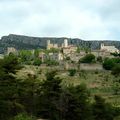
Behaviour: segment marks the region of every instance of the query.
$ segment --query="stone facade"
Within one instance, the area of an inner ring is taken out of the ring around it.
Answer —
[[[54,44],[50,43],[50,40],[48,40],[47,43],[47,48],[48,50],[52,48],[58,48],[58,44]]]
[[[101,50],[103,50],[107,52],[114,53],[115,52],[119,52],[119,50],[114,46],[105,46],[102,42],[101,46]]]
[[[14,47],[8,47],[7,50],[7,55],[9,55],[11,53],[15,54],[17,51]]]
[[[59,61],[63,60],[63,56],[62,53],[49,53],[49,58],[52,60]]]
[[[71,53],[69,57],[70,57],[71,60],[77,62],[83,57],[86,55],[86,52],[82,51],[79,53]]]
[[[58,61],[62,61],[63,59],[63,54],[59,52],[60,53],[52,53],[46,54],[42,52],[40,54],[39,52],[39,57],[41,60],[43,62],[48,59]]]
[[[45,53],[44,52],[40,52],[38,56],[41,60],[43,63],[45,59]]]
[[[67,55],[68,54],[75,53],[77,49],[77,47],[76,46],[72,46],[72,44],[70,47],[70,45],[67,47],[63,47],[63,53]]]

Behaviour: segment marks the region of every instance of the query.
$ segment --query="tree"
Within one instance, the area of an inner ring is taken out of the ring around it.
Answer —
[[[115,64],[113,68],[112,69],[112,74],[116,76],[119,76],[120,74],[120,62],[119,64]]]
[[[60,97],[61,91],[61,79],[58,77],[56,77],[56,71],[50,71],[52,72],[48,72],[46,75],[46,80],[44,80],[41,84],[41,92],[42,92],[39,98],[39,100],[37,106],[38,106],[37,109],[37,113],[38,117],[40,115],[41,117],[53,120],[56,119],[54,120],[59,120],[60,115],[59,117],[58,102]]]
[[[53,65],[59,65],[59,62],[54,60],[46,59],[45,61],[45,65],[46,64],[49,66],[53,66],[51,65],[55,66]]]
[[[39,49],[35,49],[34,53],[34,57],[37,58],[38,58],[40,50]]]
[[[112,86],[113,94],[118,95],[119,95],[120,91],[120,80],[114,80]]]
[[[61,119],[70,120],[93,120],[92,111],[91,106],[89,100],[89,95],[90,95],[88,90],[86,89],[86,85],[84,84],[80,84],[82,85],[73,86],[69,86],[64,92],[62,96],[62,109],[61,107],[62,113],[60,114],[64,117]]]
[[[120,75],[120,63],[116,64],[115,65],[112,69],[112,72],[111,73],[115,76],[115,80],[114,78],[112,86],[114,94],[117,95],[120,93],[120,80],[118,76]]]
[[[95,61],[95,56],[92,54],[87,54],[87,55],[83,57],[83,58],[79,60],[79,62],[84,63],[91,63]]]
[[[3,120],[3,119],[5,120],[9,118],[11,116],[15,115],[18,111],[22,111],[23,110],[23,106],[18,102],[17,98],[18,94],[17,91],[18,81],[15,77],[16,72],[21,68],[21,67],[17,58],[17,57],[12,54],[8,55],[10,56],[5,56],[4,59],[0,60],[0,108],[1,106],[0,111],[0,119]]]
[[[69,76],[74,76],[76,73],[77,72],[76,69],[69,69],[68,72],[69,72]]]
[[[47,54],[50,53],[58,53],[60,50],[56,48],[52,48],[48,50],[43,51]]]
[[[32,56],[32,52],[29,50],[23,50],[19,51],[19,54],[18,55],[22,63],[29,64],[30,64],[30,62],[33,58],[35,56]]]
[[[103,61],[102,57],[100,56],[98,56],[97,59],[98,62],[102,63]]]
[[[56,48],[51,48],[49,51],[49,52],[54,53],[58,53],[60,50]]]
[[[120,53],[116,52],[112,53],[109,53],[115,57],[120,57]]]
[[[33,65],[38,66],[39,66],[43,63],[42,62],[39,58],[35,58],[33,64]]]
[[[3,60],[0,60],[0,67],[3,71],[4,72],[6,73],[4,74],[9,74],[10,77],[10,74],[8,73],[12,73],[15,74],[17,70],[21,69],[21,64],[20,66],[19,61],[17,57],[18,56],[13,55],[15,54],[10,54],[9,56],[5,56]]]
[[[85,47],[84,49],[85,53],[89,53],[91,51],[90,48],[91,47]]]
[[[116,64],[120,64],[120,58],[105,58],[105,59],[103,63],[103,68],[107,70],[112,70]]]
[[[114,66],[115,64],[113,60],[113,59],[106,58],[103,63],[103,68],[107,70],[111,70]]]
[[[105,102],[105,99],[101,98],[101,97],[97,95],[93,98],[95,99],[95,103],[93,105],[93,112],[95,119],[96,120],[113,120],[115,116],[114,115],[114,109],[111,104]]]
[[[80,53],[80,46],[77,46],[77,51],[75,52]]]

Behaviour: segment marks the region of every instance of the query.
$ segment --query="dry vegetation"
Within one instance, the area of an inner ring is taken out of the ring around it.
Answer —
[[[120,95],[115,95],[114,96],[112,86],[113,88],[113,82],[116,78],[110,73],[112,72],[106,71],[100,71],[96,70],[94,71],[89,71],[83,70],[79,72],[77,72],[73,77],[69,76],[69,74],[67,70],[65,71],[59,71],[58,69],[58,76],[63,80],[62,84],[65,85],[77,85],[81,83],[85,83],[90,90],[92,95],[98,94],[101,95],[107,99],[107,101],[113,103],[115,105],[120,105]],[[17,73],[17,77],[20,78],[24,79],[30,76],[34,77],[41,81],[41,80],[45,79],[45,76],[46,72],[57,69],[53,67],[38,67],[31,65],[27,65]],[[118,78],[119,80],[119,77]]]

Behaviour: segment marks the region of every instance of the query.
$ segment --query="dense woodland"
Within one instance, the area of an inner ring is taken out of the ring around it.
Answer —
[[[90,91],[85,84],[75,85],[77,86],[71,85],[62,85],[62,79],[56,75],[59,73],[55,71],[46,72],[45,77],[46,78],[41,80],[37,79],[37,76],[28,75],[28,79],[18,79],[16,76],[16,72],[23,68],[24,66],[22,65],[20,60],[15,55],[11,54],[9,56],[5,56],[4,59],[0,59],[0,120],[35,120],[39,118],[47,119],[52,120],[119,120],[120,118],[120,106],[115,106],[110,103],[106,102],[106,100],[99,95],[95,95],[93,96]],[[114,72],[119,69],[120,69],[120,67],[116,67],[112,64],[114,67],[112,68],[114,76],[115,75],[120,75],[119,71],[118,73]],[[110,68],[107,64],[107,62],[103,64],[105,67]],[[106,59],[109,61],[111,60]]]

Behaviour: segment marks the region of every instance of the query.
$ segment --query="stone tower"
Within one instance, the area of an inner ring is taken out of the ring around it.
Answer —
[[[68,40],[66,39],[64,39],[64,47],[68,47]]]
[[[51,46],[50,41],[51,40],[47,40],[47,49],[50,49]]]
[[[104,43],[101,43],[101,49],[104,49]]]

